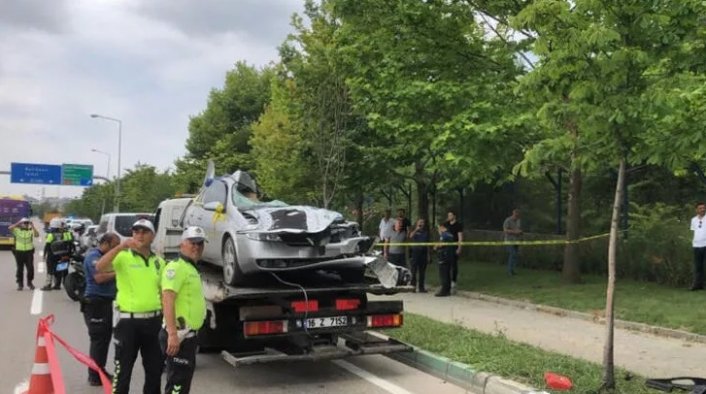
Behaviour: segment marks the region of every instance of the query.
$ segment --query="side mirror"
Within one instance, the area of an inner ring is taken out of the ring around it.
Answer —
[[[225,210],[223,205],[221,202],[213,201],[204,204],[204,209],[211,211],[221,211],[221,212]]]

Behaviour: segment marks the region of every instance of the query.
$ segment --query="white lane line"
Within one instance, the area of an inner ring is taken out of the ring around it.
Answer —
[[[37,264],[37,272],[41,274],[45,273],[46,267],[46,263],[43,261],[39,261]]]
[[[25,382],[21,383],[16,386],[14,390],[14,394],[20,394],[25,393],[28,389],[28,384],[25,380]]]
[[[405,389],[379,377],[346,361],[340,360],[334,360],[332,363],[360,377],[392,394],[412,394]]]
[[[43,295],[43,291],[39,289],[35,289],[34,291],[33,289],[33,294],[30,312],[33,315],[38,315],[42,313]]]

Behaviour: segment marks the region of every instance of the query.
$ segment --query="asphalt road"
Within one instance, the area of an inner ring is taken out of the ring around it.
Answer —
[[[192,393],[299,393],[374,394],[391,393],[395,394],[418,393],[453,394],[465,392],[461,388],[382,356],[364,356],[342,360],[300,363],[285,363],[234,368],[221,359],[219,354],[198,354],[197,367],[192,388]],[[64,291],[17,291],[15,281],[15,263],[11,252],[3,249],[0,253],[0,302],[3,319],[0,325],[0,393],[12,393],[16,386],[29,378],[35,351],[35,335],[38,318],[51,314],[55,316],[54,331],[71,345],[86,353],[88,349],[88,337],[78,303],[71,301]],[[102,393],[100,388],[90,387],[86,384],[87,370],[63,349],[58,349],[67,394]],[[138,358],[133,373],[131,392],[141,392],[143,377],[141,362]],[[34,284],[39,288],[44,283],[45,275],[41,259],[38,255],[35,259],[36,277]],[[112,348],[107,369],[112,370]]]

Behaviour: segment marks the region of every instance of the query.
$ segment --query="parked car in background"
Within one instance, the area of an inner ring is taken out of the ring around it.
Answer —
[[[132,226],[138,219],[147,219],[154,222],[154,215],[151,213],[109,213],[101,216],[96,233],[96,238],[99,238],[107,232],[114,232],[120,237],[122,241],[132,236]]]

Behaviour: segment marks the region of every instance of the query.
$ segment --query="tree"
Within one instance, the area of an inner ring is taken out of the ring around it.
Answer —
[[[604,349],[603,389],[615,388],[613,356],[613,335],[616,257],[621,197],[623,193],[626,166],[647,161],[664,164],[665,151],[674,149],[675,144],[651,147],[646,142],[663,132],[654,128],[649,110],[654,89],[665,80],[684,73],[689,69],[672,63],[690,52],[686,62],[691,65],[696,51],[684,51],[696,43],[695,37],[702,36],[704,8],[702,2],[667,0],[648,2],[635,0],[609,4],[594,0],[565,1],[559,0],[539,0],[522,10],[516,18],[517,28],[540,32],[531,50],[539,57],[538,66],[523,81],[523,89],[545,93],[545,98],[539,114],[543,119],[560,124],[568,124],[580,130],[580,139],[587,142],[579,145],[578,166],[593,171],[611,166],[617,167],[617,179],[612,214],[608,259],[608,286],[606,296],[606,341]],[[559,136],[539,142],[546,149],[560,152],[565,146],[576,147],[570,137]],[[691,133],[671,137],[676,141],[691,141],[696,137]],[[681,154],[692,149],[686,147]]]
[[[217,170],[230,173],[240,168],[248,170],[254,167],[248,143],[251,131],[250,127],[262,113],[270,98],[270,80],[272,76],[272,70],[268,68],[260,70],[243,62],[237,62],[233,70],[227,72],[223,89],[214,89],[210,92],[206,109],[198,115],[191,117],[189,124],[189,136],[186,142],[187,156],[176,161],[177,175],[182,191],[196,191],[200,185],[208,160],[213,158]]]
[[[122,205],[121,209],[126,212],[154,212],[161,201],[168,198],[172,198],[176,195],[176,190],[173,184],[173,179],[171,174],[167,171],[160,173],[152,166],[138,163],[134,169],[127,170],[122,180],[121,201]]]
[[[101,215],[108,212],[113,206],[115,186],[113,182],[105,182],[101,184],[97,184],[85,189],[80,199],[70,201],[64,208],[64,213],[68,215],[73,215],[90,218],[97,223]]]
[[[293,111],[301,128],[302,153],[306,155],[310,170],[316,175],[310,179],[318,190],[317,199],[322,206],[328,207],[341,189],[349,162],[347,155],[356,123],[357,114],[352,109],[341,61],[337,54],[337,49],[334,37],[340,26],[329,11],[328,4],[324,1],[320,7],[310,0],[305,2],[305,14],[309,22],[305,24],[302,17],[295,16],[292,23],[296,31],[280,48],[281,65],[289,79],[287,91]]]
[[[416,185],[419,217],[428,218],[429,188],[439,180],[440,174],[449,167],[461,169],[465,181],[471,184],[482,179],[494,181],[508,173],[504,158],[510,161],[517,148],[514,142],[517,118],[512,119],[512,80],[521,71],[511,53],[502,46],[486,40],[483,31],[474,20],[473,8],[459,2],[405,2],[332,0],[334,14],[343,22],[336,39],[340,42],[340,55],[346,62],[349,75],[347,81],[355,108],[365,114],[369,126],[375,131],[376,137],[367,153],[381,164],[381,173],[392,173],[398,179],[411,179]],[[509,109],[505,118],[499,108]]]
[[[166,171],[161,173],[157,171],[155,167],[138,163],[134,169],[127,170],[121,180],[122,192],[121,211],[126,212],[152,212],[156,210],[158,204],[165,199],[174,197],[176,189],[173,175]],[[97,222],[103,213],[108,213],[114,197],[114,185],[111,181],[101,184],[97,184],[85,189],[80,199],[72,200],[64,209],[66,214],[89,217]]]
[[[286,79],[272,79],[272,100],[257,122],[252,127],[252,134],[250,140],[259,185],[268,196],[291,202],[305,203],[315,200],[313,186],[313,172],[310,164],[304,154],[305,150],[305,143],[302,133],[302,125],[298,122],[298,117],[290,108],[290,99],[286,91],[293,88],[293,81]]]

